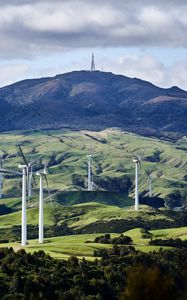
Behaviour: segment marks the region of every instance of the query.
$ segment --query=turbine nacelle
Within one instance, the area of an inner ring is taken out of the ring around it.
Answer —
[[[134,164],[135,163],[138,163],[141,162],[137,159],[133,159]]]
[[[18,170],[19,169],[27,168],[27,165],[25,165],[19,164],[18,166]]]

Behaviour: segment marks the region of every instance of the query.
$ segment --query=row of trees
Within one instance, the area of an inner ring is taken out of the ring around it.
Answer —
[[[122,234],[121,233],[119,237],[117,237],[111,238],[111,235],[109,234],[107,234],[103,235],[96,237],[94,241],[95,243],[112,244],[124,245],[128,245],[132,244],[133,241],[131,237],[127,236],[125,236]]]
[[[166,300],[187,300],[187,289],[186,285],[187,275],[187,253],[185,249],[177,249],[169,251],[162,251],[155,253],[150,253],[146,254],[136,250],[131,246],[122,246],[114,245],[112,249],[104,249],[100,252],[101,258],[91,262],[84,260],[86,259],[79,260],[75,257],[70,257],[67,261],[53,259],[42,251],[31,254],[21,250],[15,253],[12,249],[4,248],[0,250],[0,299],[39,300],[39,299],[46,300],[50,299],[57,300],[136,300],[144,299],[145,300],[159,300],[163,298]]]

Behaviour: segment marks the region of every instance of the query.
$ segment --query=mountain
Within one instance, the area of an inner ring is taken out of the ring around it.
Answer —
[[[176,87],[165,89],[156,86],[148,82],[135,78],[129,78],[125,76],[104,72],[97,71],[93,72],[87,71],[76,71],[47,78],[24,80],[0,89],[0,131],[24,129],[49,129],[66,127],[76,129],[83,129],[98,130],[110,127],[120,127],[126,130],[148,135],[175,137],[187,135],[187,125],[186,121],[187,109],[187,92]]]

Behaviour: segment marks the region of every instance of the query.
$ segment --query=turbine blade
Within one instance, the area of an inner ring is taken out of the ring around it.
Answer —
[[[51,201],[52,204],[52,199],[51,194],[49,188],[49,186],[47,176],[46,174],[42,175],[44,176],[46,183],[49,197]]]
[[[18,146],[20,152],[24,162],[27,167],[28,167],[28,163],[24,154],[20,145],[18,143],[17,147]]]
[[[22,174],[23,173],[19,172],[13,170],[3,169],[1,167],[0,172],[1,173],[8,174],[12,175],[11,174],[13,175],[22,176]]]
[[[145,147],[139,157],[139,158],[141,161],[145,152]]]
[[[2,170],[3,167],[2,156],[0,156],[0,167]]]
[[[32,175],[32,178],[34,183],[34,187],[38,186],[37,185],[35,177],[35,175]]]
[[[133,157],[137,160],[139,161],[139,157],[133,153]]]
[[[38,157],[30,163],[29,162],[29,166],[31,166],[35,164],[41,157],[40,155],[39,157]]]
[[[142,166],[141,159],[138,159],[138,163],[140,167],[140,170]]]

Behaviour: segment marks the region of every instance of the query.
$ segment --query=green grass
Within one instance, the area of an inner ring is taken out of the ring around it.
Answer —
[[[0,216],[0,227],[8,227],[16,225],[21,225],[21,211],[19,211],[6,215]],[[31,224],[34,225],[38,224],[39,215],[38,208],[31,208],[27,209],[27,224]],[[51,219],[50,219],[52,207],[49,203],[48,205],[45,205],[44,212],[44,223],[47,225],[52,225],[53,223]]]
[[[98,249],[109,248],[113,245],[93,243],[93,242],[96,237],[101,235],[101,233],[96,234],[86,234],[65,236],[50,238],[46,238],[44,244],[39,244],[37,240],[30,240],[27,246],[23,247],[18,243],[0,244],[0,247],[12,247],[16,250],[23,248],[27,251],[32,253],[35,251],[43,250],[47,253],[56,258],[62,259],[66,259],[70,256],[74,255],[80,258],[84,257],[90,260],[94,260],[93,254],[94,250],[100,250]],[[124,232],[124,235],[130,236],[133,240],[135,248],[139,250],[144,252],[157,251],[161,248],[165,249],[169,249],[172,247],[168,247],[150,246],[149,243],[150,239],[146,239],[142,238],[142,233],[140,228],[136,228],[131,230]],[[187,226],[182,228],[178,228],[159,230],[152,230],[151,232],[154,238],[167,238],[171,237],[175,238],[178,237],[182,239],[187,239]],[[111,237],[115,237],[120,236],[117,234],[112,232]],[[85,242],[89,241],[89,243]]]
[[[141,211],[137,213],[134,209],[134,165],[132,161],[132,152],[139,154],[145,152],[140,173],[140,191],[147,193],[147,178],[146,171],[150,168],[153,178],[153,195],[164,197],[176,190],[186,193],[187,189],[187,182],[183,179],[187,171],[187,142],[182,139],[175,143],[152,138],[148,138],[112,129],[108,129],[100,132],[76,131],[62,130],[26,132],[20,131],[0,134],[0,150],[5,151],[12,156],[4,163],[4,167],[17,170],[18,164],[22,162],[21,157],[17,154],[18,150],[15,146],[17,142],[20,142],[29,161],[41,155],[40,163],[50,162],[51,166],[48,174],[50,189],[53,195],[54,202],[52,206],[46,200],[44,215],[46,225],[53,225],[52,216],[54,211],[63,213],[66,209],[64,205],[72,205],[66,210],[71,215],[64,218],[70,227],[76,230],[80,230],[92,224],[99,222],[107,223],[111,221],[126,220],[132,221],[139,218],[141,212],[141,219],[145,220],[173,220],[162,210],[158,211],[146,206],[141,206]],[[103,247],[103,245],[85,244],[85,240],[95,236],[81,235],[49,239],[44,245],[40,245],[35,241],[31,241],[27,247],[28,251],[43,249],[55,257],[63,258],[72,255],[84,256],[92,258],[94,247]],[[4,204],[18,211],[8,215],[0,216],[0,228],[6,228],[21,224],[21,179],[5,177],[3,183],[3,192],[6,198],[0,199],[0,204]],[[28,206],[27,217],[28,224],[38,225],[38,178],[37,185],[34,189],[34,194]],[[93,150],[93,173],[97,191],[90,193],[85,192],[87,188],[87,156],[90,145]],[[148,246],[149,239],[143,239],[140,229],[134,229],[126,233],[134,239],[137,248],[146,251],[159,248],[155,246]],[[185,240],[187,236],[185,228],[151,231],[154,237],[180,237]],[[124,177],[130,179],[132,185],[128,194]],[[72,217],[72,210],[83,211],[78,217]],[[155,154],[159,150],[159,158],[157,162],[152,161]],[[63,193],[55,194],[60,189]],[[19,244],[11,244],[19,248]],[[44,195],[47,197],[47,190]],[[52,157],[56,160],[52,162]],[[93,139],[86,135],[89,134]],[[63,140],[61,143],[59,138]]]
[[[180,227],[178,228],[171,228],[155,230],[151,230],[150,233],[152,234],[152,238],[155,239],[167,239],[172,238],[174,239],[179,238],[182,240],[187,240],[187,227]],[[124,232],[124,235],[127,235],[131,237],[136,245],[138,245],[138,247],[145,246],[149,246],[151,250],[151,246],[148,245],[150,240],[150,238],[143,238],[142,228],[136,228],[134,229]]]
[[[139,211],[134,211],[134,207],[127,207],[121,208],[117,206],[113,206],[99,203],[95,202],[91,202],[87,203],[82,203],[67,207],[60,204],[54,203],[53,204],[49,203],[44,206],[44,221],[45,225],[54,225],[54,220],[53,216],[58,213],[61,217],[58,222],[58,226],[65,221],[69,227],[76,231],[83,229],[90,225],[94,223],[100,222],[101,225],[111,221],[124,220],[135,220],[140,218],[145,221],[158,220],[167,220],[172,222],[172,218],[170,217],[163,211],[156,210],[148,206],[141,205]],[[0,216],[0,228],[13,226],[16,225],[21,225],[21,210],[7,215]],[[38,225],[38,207],[35,207],[27,209],[27,224]]]
[[[19,243],[0,244],[0,247],[12,247],[16,250],[23,248],[24,248],[29,252],[33,253],[35,251],[43,250],[47,253],[56,258],[66,258],[72,255],[75,255],[79,257],[84,257],[89,259],[93,259],[93,254],[94,250],[102,249],[103,248],[110,248],[111,246],[112,245],[107,245],[95,243],[86,243],[86,241],[92,241],[96,238],[95,237],[101,235],[99,234],[85,234],[81,235],[75,235],[51,238],[49,238],[45,239],[45,243],[43,244],[39,244],[37,240],[33,240],[29,241],[29,244],[25,247],[21,247]],[[115,234],[111,235],[113,236],[113,237],[118,235]]]
[[[29,161],[30,160],[42,155],[40,162],[49,161],[54,154],[56,160],[56,164],[50,167],[49,174],[50,188],[54,190],[61,189],[65,191],[70,190],[78,190],[82,189],[82,184],[86,190],[87,164],[87,156],[90,145],[94,150],[93,171],[94,175],[94,179],[98,184],[109,179],[113,179],[120,178],[125,175],[132,180],[134,179],[134,166],[132,162],[132,153],[135,152],[136,154],[144,152],[144,159],[140,173],[140,191],[147,191],[147,180],[145,172],[148,168],[151,169],[153,178],[153,191],[154,195],[160,195],[164,197],[175,189],[182,191],[187,190],[187,184],[183,179],[186,174],[187,161],[186,144],[185,140],[180,140],[174,144],[170,142],[147,138],[113,129],[108,129],[100,132],[74,131],[63,130],[49,131],[17,132],[7,133],[0,134],[0,149],[5,151],[13,156],[5,162],[5,167],[10,167],[16,169],[21,160],[21,156],[17,156],[17,150],[15,146],[18,141],[23,145],[23,149]],[[15,197],[19,190],[20,180],[4,179],[4,193]],[[151,162],[150,159],[158,149],[160,152],[160,158],[158,162]],[[119,191],[119,187],[110,183],[106,186],[108,190],[112,190]],[[99,140],[94,140],[85,134],[87,134]],[[133,196],[134,191],[132,190],[129,195]],[[63,143],[59,141],[59,138],[63,139]],[[78,179],[82,180],[81,185]],[[100,142],[104,140],[104,143]]]
[[[172,238],[174,239],[179,238],[183,240],[186,240],[187,238],[187,227],[182,227],[178,228],[172,228],[166,229],[154,230],[150,232],[152,233],[154,238]]]

